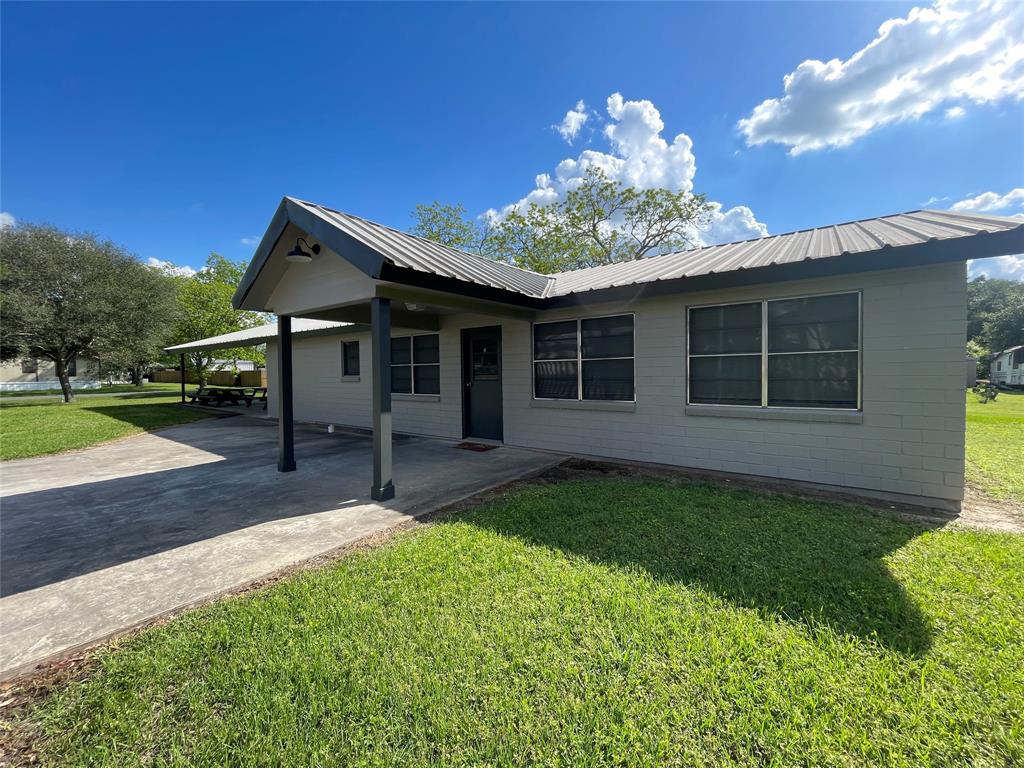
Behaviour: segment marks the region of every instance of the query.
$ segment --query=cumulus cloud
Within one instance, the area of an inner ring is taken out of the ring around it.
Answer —
[[[945,117],[948,119],[958,119],[966,115],[966,111],[963,107],[959,106],[955,106],[945,110]]]
[[[0,211],[0,231],[16,226],[16,219],[11,213]]]
[[[1019,187],[1011,190],[1005,194],[1001,195],[995,192],[986,192],[957,202],[950,206],[951,210],[963,212],[986,213],[1012,212],[1016,209],[1024,208],[1024,188]]]
[[[196,274],[196,270],[188,266],[178,266],[169,261],[161,260],[150,256],[147,260],[147,265],[153,268],[158,269],[171,275],[180,276],[191,276]]]
[[[240,239],[240,244],[247,246],[255,246],[260,242],[261,238],[258,236],[247,236]]]
[[[1008,255],[992,258],[975,260],[968,262],[968,273],[970,280],[983,275],[987,277],[1019,281],[1024,281],[1024,256],[1016,255]]]
[[[791,155],[831,147],[842,147],[886,124],[917,119],[951,101],[959,103],[947,111],[947,117],[959,117],[966,101],[981,104],[1024,97],[1024,3],[1004,0],[939,0],[932,7],[912,9],[905,17],[886,20],[873,41],[844,61],[835,58],[827,62],[806,60],[784,78],[784,96],[763,101],[737,125],[750,146],[774,143],[789,146]]]
[[[588,148],[574,158],[567,158],[558,163],[553,174],[541,173],[535,177],[534,189],[519,200],[500,209],[491,209],[483,215],[489,219],[499,219],[512,210],[524,208],[530,203],[545,205],[561,200],[567,192],[577,186],[591,167],[599,168],[608,178],[639,189],[662,188],[688,192],[693,191],[696,166],[692,140],[684,133],[677,134],[669,141],[662,135],[665,127],[659,111],[650,100],[626,100],[620,93],[613,93],[606,101],[607,118],[601,135],[608,143],[607,152]],[[706,244],[759,237],[767,235],[767,227],[756,219],[749,208],[740,206],[726,210],[718,203],[713,203],[712,220],[708,230],[696,233],[694,239]]]
[[[583,100],[579,100],[574,109],[568,110],[562,121],[557,125],[553,126],[565,141],[571,145],[589,118],[589,114],[586,106]]]

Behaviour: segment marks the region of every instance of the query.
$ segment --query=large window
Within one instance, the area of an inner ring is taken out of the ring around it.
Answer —
[[[534,397],[538,399],[550,399],[624,401],[634,401],[634,318],[632,314],[608,317],[541,323],[533,326],[533,353]]]
[[[689,309],[688,382],[690,403],[745,406],[855,409],[859,408],[860,293],[759,301]]]
[[[342,375],[346,377],[355,377],[360,375],[360,368],[359,345],[359,341],[343,341],[341,345],[342,349]]]
[[[394,393],[436,395],[440,394],[439,334],[426,334],[422,335],[396,337],[391,339],[391,390]]]

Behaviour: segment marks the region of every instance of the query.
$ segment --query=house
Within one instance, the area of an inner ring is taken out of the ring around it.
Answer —
[[[917,211],[551,275],[538,274],[446,247],[321,205],[285,197],[275,214],[233,299],[237,308],[277,314],[276,338],[265,328],[255,335],[266,341],[271,414],[279,414],[279,471],[294,470],[293,420],[372,428],[374,437],[373,498],[393,497],[391,430],[778,479],[945,509],[957,509],[964,492],[964,362],[967,260],[1024,251],[1024,224],[1019,220],[936,211]],[[182,353],[212,342],[202,340],[167,350]]]
[[[56,375],[55,364],[48,359],[24,357],[19,359],[0,363],[0,391],[31,391],[60,389],[61,385]],[[70,364],[68,370],[71,385],[74,390],[100,388],[99,373],[99,364],[97,360],[78,356]]]
[[[1024,344],[997,353],[991,358],[989,377],[990,381],[996,385],[1012,387],[1024,387]]]

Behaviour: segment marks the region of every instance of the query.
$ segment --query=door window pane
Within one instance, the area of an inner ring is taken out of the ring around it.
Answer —
[[[577,362],[575,360],[554,362],[546,361],[536,362],[534,366],[535,372],[535,397],[551,399],[578,399],[578,373]]]
[[[633,315],[623,315],[614,317],[581,320],[581,357],[585,358],[633,357]]]
[[[577,343],[577,320],[559,322],[534,324],[534,360],[576,359],[578,354]]]
[[[440,394],[439,364],[431,364],[429,365],[417,365],[413,366],[414,385],[414,390],[416,394]]]
[[[497,339],[489,339],[473,338],[471,345],[471,375],[473,381],[496,381],[499,377],[499,367],[498,344]]]
[[[416,363],[439,363],[439,335],[435,334],[428,335],[419,335],[413,337],[413,361]]]
[[[690,402],[697,404],[761,405],[761,355],[729,357],[698,357],[690,359]]]
[[[601,400],[630,401],[634,399],[634,381],[633,358],[625,359],[583,360],[582,367],[583,400]]]
[[[768,301],[768,352],[826,351],[831,350],[853,350],[858,348],[859,336],[859,298],[856,293],[772,301]]]
[[[853,409],[857,407],[857,380],[858,354],[854,352],[841,353],[801,354],[782,354],[770,356],[768,368],[768,406],[833,408]]]
[[[689,354],[720,354],[759,353],[761,348],[762,306],[760,302],[745,304],[697,308],[690,310],[689,339]]]

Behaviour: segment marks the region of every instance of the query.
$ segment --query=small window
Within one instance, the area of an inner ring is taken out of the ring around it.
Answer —
[[[791,299],[766,300],[722,306],[693,308],[689,310],[689,344],[688,373],[689,403],[767,407],[857,409],[859,404],[860,320],[860,296],[857,292]]]
[[[634,339],[634,316],[630,314],[616,316],[535,324],[533,329],[534,397],[540,399],[631,401],[635,400]]]
[[[439,334],[425,334],[423,335],[391,338],[391,389],[392,393],[409,394],[440,395],[440,375]]]
[[[69,377],[77,377],[77,355],[68,362],[67,367],[67,373]]]
[[[344,341],[342,344],[342,376],[360,376],[360,368],[359,345],[359,341]]]
[[[38,360],[34,358],[23,358],[21,361],[21,370],[23,374],[34,374],[38,373]]]

